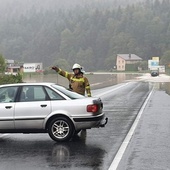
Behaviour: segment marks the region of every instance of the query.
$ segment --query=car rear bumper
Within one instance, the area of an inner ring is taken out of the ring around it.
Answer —
[[[91,122],[95,121],[99,121],[103,119],[104,118],[104,114],[96,117],[91,117],[83,118],[85,117],[81,118],[74,118],[72,119],[76,122],[87,122],[91,121],[89,122],[93,121]]]
[[[92,117],[88,117],[84,118],[86,117],[81,118],[83,117],[79,117],[73,118],[73,120],[75,125],[75,129],[77,130],[82,129],[88,129],[98,127],[104,127],[107,123],[108,119],[107,117],[106,119],[104,114],[100,115],[94,117],[94,116]]]

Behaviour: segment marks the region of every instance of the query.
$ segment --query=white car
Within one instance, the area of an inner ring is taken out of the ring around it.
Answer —
[[[12,84],[0,85],[0,133],[49,133],[49,136],[55,141],[66,141],[71,139],[72,137],[83,129],[88,129],[96,127],[104,127],[107,122],[107,118],[105,118],[105,114],[103,112],[103,104],[100,98],[90,97],[86,97],[70,91],[65,88],[54,83],[46,83],[24,83]]]

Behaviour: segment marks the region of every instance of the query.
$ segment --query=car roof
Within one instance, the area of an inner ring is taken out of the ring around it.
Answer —
[[[20,83],[6,84],[0,85],[0,87],[14,86],[18,86],[29,85],[52,85],[57,83],[47,82],[28,82],[30,83],[24,82],[24,83]]]

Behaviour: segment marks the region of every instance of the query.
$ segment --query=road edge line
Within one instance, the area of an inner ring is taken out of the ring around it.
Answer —
[[[130,129],[124,140],[119,149],[110,166],[108,170],[116,170],[121,160],[126,149],[133,134],[136,128],[142,114],[153,92],[153,89],[152,89],[144,103],[141,108],[136,118],[135,119],[135,120]]]

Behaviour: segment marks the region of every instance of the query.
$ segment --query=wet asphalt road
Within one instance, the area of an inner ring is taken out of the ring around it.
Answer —
[[[104,110],[109,121],[105,128],[93,129],[83,131],[73,138],[71,141],[63,143],[57,143],[51,140],[51,138],[46,134],[0,134],[0,170],[23,170],[21,169],[30,170],[55,170],[53,169],[62,170],[106,170],[108,169],[128,131],[130,128],[138,112],[146,98],[152,88],[152,84],[145,82],[140,82],[137,81],[133,82],[128,82],[98,90],[95,90],[92,92],[93,96],[100,96],[104,104]]]
[[[136,129],[126,150],[118,166],[117,170],[170,170],[170,113],[170,83],[165,83],[154,83],[154,89],[141,117]]]

